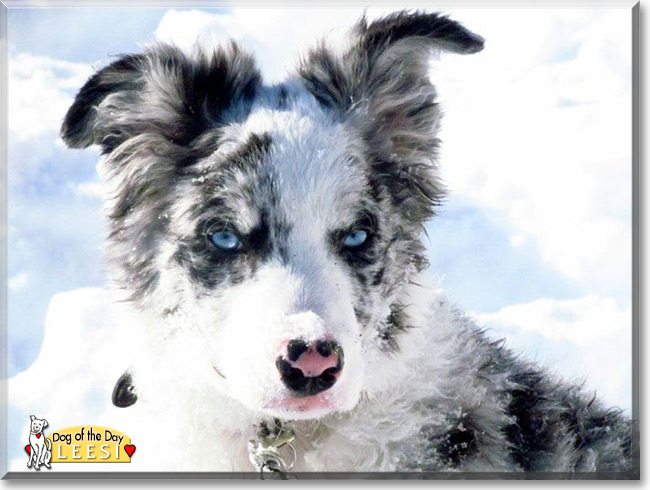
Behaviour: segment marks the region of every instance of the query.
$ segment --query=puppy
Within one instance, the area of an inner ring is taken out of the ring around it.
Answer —
[[[547,372],[511,354],[502,344],[489,341],[478,326],[450,304],[439,290],[427,286],[423,223],[432,218],[444,194],[437,165],[441,113],[427,69],[431,51],[471,54],[482,50],[483,39],[447,17],[438,14],[398,12],[368,24],[364,17],[352,30],[346,49],[336,50],[323,43],[308,53],[284,83],[266,86],[252,56],[233,43],[219,50],[185,53],[171,45],[157,44],[138,54],[122,56],[92,76],[80,90],[63,123],[62,138],[73,149],[98,144],[104,155],[102,170],[111,188],[108,247],[110,277],[126,295],[140,325],[126,342],[137,346],[133,369],[120,380],[114,392],[115,405],[146,413],[136,435],[141,463],[147,452],[141,444],[151,443],[151,454],[173,454],[163,468],[245,471],[264,468],[306,471],[626,471],[631,468],[631,423],[616,410],[608,410],[577,387],[555,381]]]

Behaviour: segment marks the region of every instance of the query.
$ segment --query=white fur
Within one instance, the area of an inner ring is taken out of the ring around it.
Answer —
[[[361,354],[363,365],[352,368],[364,370],[362,398],[328,414],[316,414],[311,420],[297,421],[290,425],[297,432],[296,447],[298,458],[294,471],[399,471],[405,449],[415,438],[423,425],[432,423],[444,428],[448,423],[447,415],[461,410],[457,400],[474,405],[484,404],[486,416],[499,417],[498,410],[493,410],[492,390],[482,386],[473,371],[477,363],[472,347],[467,345],[467,325],[459,324],[451,307],[438,290],[422,287],[413,287],[406,293],[414,302],[409,312],[414,320],[414,329],[400,339],[400,354],[388,357],[376,349],[368,348]],[[133,424],[131,438],[138,441],[138,458],[132,459],[133,470],[166,468],[184,470],[253,471],[248,458],[247,442],[256,437],[257,423],[268,419],[263,413],[232,400],[241,396],[247,401],[250,395],[228,391],[223,380],[212,372],[209,364],[197,354],[197,349],[208,350],[206,338],[190,334],[159,342],[154,353],[150,345],[142,345],[151,352],[134,365],[137,385],[144,387],[137,404],[129,408],[138,422]],[[489,460],[473,470],[511,470],[501,450],[496,450]],[[316,335],[323,326],[309,314],[298,315],[298,329],[315,327]],[[438,419],[417,404],[433,397],[440,406]],[[264,366],[252,366],[247,374],[270,386],[277,386],[277,381],[268,373],[264,379],[253,371]],[[182,452],[173,451],[162,456],[156,447],[183,447]],[[345,380],[350,391],[360,392],[359,381]],[[220,358],[220,367],[236,363],[236,358]],[[452,380],[447,372],[452,367],[458,371]],[[255,349],[256,342],[251,339],[250,345]]]

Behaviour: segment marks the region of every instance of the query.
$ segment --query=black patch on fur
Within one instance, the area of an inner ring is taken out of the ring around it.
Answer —
[[[514,418],[515,423],[506,427],[504,431],[508,440],[514,446],[511,454],[514,461],[526,471],[532,470],[531,463],[536,455],[546,450],[554,441],[553,425],[547,422],[536,409],[541,403],[546,401],[542,375],[538,373],[530,371],[513,376],[512,380],[517,386],[510,391],[511,400],[507,408],[507,413]]]
[[[373,286],[377,286],[381,284],[383,280],[386,270],[385,266],[382,266],[378,271],[373,274],[371,285]]]
[[[367,325],[371,318],[370,314],[365,311],[365,310],[358,306],[355,306],[354,309],[355,316],[358,322],[362,325]]]
[[[405,311],[405,306],[398,303],[393,303],[390,307],[390,313],[386,320],[379,330],[379,339],[392,351],[396,351],[399,347],[396,340],[397,336],[408,328],[407,324],[408,320]]]
[[[443,436],[442,441],[437,443],[437,454],[444,464],[450,467],[455,468],[459,467],[468,458],[476,454],[479,450],[479,440],[470,415],[466,414],[460,418],[452,429]]]
[[[405,470],[424,471],[436,471],[460,468],[467,460],[479,453],[481,448],[480,439],[480,431],[475,427],[471,413],[464,413],[455,420],[450,420],[447,425],[449,429],[442,431],[439,424],[424,425],[420,431],[419,445],[424,452],[424,458],[420,454],[415,461],[408,460],[404,462]]]
[[[265,155],[270,151],[272,140],[267,132],[262,134],[251,134],[245,144],[237,150],[236,154],[228,159],[224,165],[223,170],[227,171],[232,169],[236,169],[244,171],[249,171],[258,167],[261,163]]]
[[[420,163],[406,165],[402,162],[391,160],[384,160],[381,154],[377,154],[370,148],[369,157],[373,163],[373,167],[376,173],[377,185],[381,185],[388,190],[392,203],[396,209],[403,210],[403,215],[406,220],[416,224],[434,217],[434,208],[441,204],[445,195],[439,184],[424,177],[429,169],[427,165]]]
[[[600,453],[595,463],[599,471],[620,471],[625,462],[631,446],[631,424],[625,421],[620,410],[602,408],[595,398],[586,399],[577,386],[570,387],[553,384],[544,373],[533,370],[521,370],[508,378],[515,385],[508,393],[510,400],[507,407],[507,413],[514,419],[514,423],[504,428],[504,432],[511,446],[511,458],[525,471],[540,471],[549,464],[549,458],[552,458],[558,441],[567,434],[572,438],[574,451],[579,455],[574,466],[579,470],[585,462],[585,456],[589,457],[587,450],[592,449]],[[606,450],[597,449],[618,436],[621,445]]]
[[[612,440],[612,434],[618,434],[621,442],[615,451],[629,458],[631,446],[631,424],[623,418],[621,409],[605,409],[598,404],[595,396],[587,403],[583,397],[576,396],[571,391],[560,398],[564,409],[559,416],[560,422],[567,427],[574,438],[573,447],[582,454],[577,462],[577,466],[582,465],[585,455],[581,450],[585,448],[593,448]],[[600,460],[599,465],[602,471],[613,471],[623,462]]]

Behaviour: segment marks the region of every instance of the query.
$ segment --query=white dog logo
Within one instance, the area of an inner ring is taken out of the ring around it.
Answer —
[[[51,468],[50,464],[51,458],[51,443],[44,437],[43,430],[48,424],[47,420],[36,418],[33,414],[30,417],[31,422],[30,426],[29,445],[29,460],[26,467],[31,467],[33,462],[35,470],[39,470],[41,464],[45,465],[49,470]]]

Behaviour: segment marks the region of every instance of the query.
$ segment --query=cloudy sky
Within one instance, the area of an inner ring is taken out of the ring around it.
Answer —
[[[567,378],[583,381],[609,404],[631,410],[631,15],[630,10],[466,10],[446,11],[487,40],[484,52],[470,57],[447,55],[432,62],[431,73],[444,109],[442,173],[451,191],[444,210],[428,227],[431,274],[440,280],[451,299],[478,319],[493,337],[507,337],[510,346]],[[210,44],[233,36],[255,53],[268,81],[280,80],[297,55],[324,33],[337,37],[362,13],[359,9],[306,10],[12,9],[9,18],[9,351],[11,447],[17,446],[26,416],[42,400],[27,394],[40,369],[51,367],[53,352],[67,339],[107,335],[105,275],[101,252],[105,228],[102,216],[101,183],[96,173],[97,151],[67,151],[58,138],[59,124],[75,93],[91,73],[120,53],[138,51],[143,44],[157,39],[188,47],[198,40]],[[58,370],[59,382],[82,394],[88,407],[105,395],[93,385],[93,376],[75,377],[85,356],[66,356],[69,365]],[[382,12],[369,9],[370,18]]]

